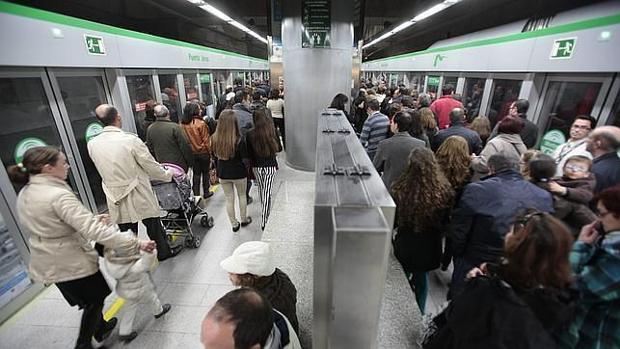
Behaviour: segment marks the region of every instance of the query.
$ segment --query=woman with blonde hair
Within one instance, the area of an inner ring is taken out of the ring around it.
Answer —
[[[478,116],[474,118],[470,126],[470,128],[478,133],[482,141],[482,146],[484,147],[491,133],[491,126],[489,118],[482,116]]]
[[[462,136],[449,136],[438,149],[436,153],[437,160],[444,174],[455,192],[455,198],[454,203],[458,202],[465,186],[470,182],[472,176],[472,172],[470,168],[471,158],[468,150],[469,148],[467,141]],[[452,259],[451,241],[446,235],[446,241],[441,263],[441,269],[446,271]]]
[[[413,288],[420,311],[424,314],[428,287],[427,272],[439,267],[442,254],[442,238],[443,227],[447,222],[447,218],[454,199],[454,192],[449,182],[444,175],[432,152],[425,148],[415,148],[409,155],[407,167],[399,178],[392,184],[392,191],[397,207],[396,219],[397,233],[393,242],[395,255],[403,267]]]
[[[240,133],[235,114],[232,110],[224,110],[220,115],[216,131],[212,137],[212,144],[211,148],[217,159],[217,173],[226,198],[226,209],[233,232],[237,232],[241,226],[246,226],[252,222],[252,218],[247,216],[247,202],[246,191],[247,183],[246,179],[247,173],[248,156],[246,144]],[[237,192],[237,196],[239,200],[239,208],[241,219],[240,223],[236,218],[235,212],[235,189]]]
[[[529,162],[535,157],[539,154],[541,154],[542,153],[538,150],[532,149],[527,149],[521,156],[519,164],[520,166],[520,172],[524,179],[524,180],[531,181],[532,178],[530,172],[530,167]]]

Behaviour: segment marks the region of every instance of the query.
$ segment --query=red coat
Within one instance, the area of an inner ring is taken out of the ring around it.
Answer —
[[[461,102],[454,99],[450,96],[442,96],[431,104],[430,108],[433,112],[438,122],[438,126],[440,130],[446,128],[450,126],[450,120],[449,115],[451,111],[455,108],[463,108],[463,104]]]

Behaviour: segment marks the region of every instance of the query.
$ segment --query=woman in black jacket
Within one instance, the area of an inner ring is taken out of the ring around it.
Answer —
[[[410,153],[407,167],[403,173],[392,185],[392,189],[396,203],[397,234],[394,240],[394,254],[403,267],[413,288],[420,311],[424,315],[428,287],[427,272],[439,267],[442,254],[442,241],[443,225],[447,222],[448,213],[454,199],[454,192],[431,151],[425,148],[416,148]]]
[[[563,223],[547,213],[534,212],[518,219],[513,229],[505,236],[504,258],[499,265],[482,265],[469,272],[466,287],[432,323],[439,328],[422,345],[426,348],[556,348],[560,334],[565,331],[572,318],[572,295],[568,288],[571,283],[571,272],[569,257],[573,241],[571,234]]]
[[[252,218],[246,215],[247,207],[246,189],[247,183],[246,179],[248,163],[248,157],[246,143],[240,133],[235,114],[232,110],[224,110],[220,115],[217,130],[213,135],[211,148],[217,159],[217,173],[226,198],[226,207],[228,216],[234,232],[237,232],[241,226],[246,226],[252,222]],[[241,223],[236,219],[235,212],[235,189],[239,200],[239,208],[241,219]]]
[[[268,114],[268,110],[264,108],[259,108],[253,112],[253,121],[254,127],[248,133],[248,150],[252,166],[252,170],[257,182],[261,203],[261,229],[264,230],[266,224],[270,214],[272,198],[271,192],[275,175],[278,168],[276,153],[282,150],[282,146],[280,142],[280,138],[275,129],[274,124],[271,118]]]

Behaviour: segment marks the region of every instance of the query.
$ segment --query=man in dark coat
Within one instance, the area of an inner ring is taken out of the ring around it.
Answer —
[[[511,104],[509,108],[509,113],[508,115],[522,118],[524,122],[524,126],[520,133],[520,136],[523,142],[528,149],[534,148],[538,141],[538,126],[532,122],[527,119],[527,112],[529,108],[529,102],[524,99],[519,99]],[[499,121],[498,121],[489,137],[489,140],[497,136],[498,132]]]
[[[178,124],[170,120],[168,108],[162,105],[158,105],[153,109],[157,120],[147,129],[146,141],[148,148],[158,162],[163,163],[171,163],[182,167],[186,173],[193,164],[193,153],[184,132]]]
[[[496,262],[501,256],[504,244],[504,237],[509,231],[516,216],[529,209],[534,209],[544,212],[553,212],[553,201],[550,193],[523,179],[518,170],[520,164],[514,159],[501,154],[491,155],[488,161],[489,175],[481,181],[468,184],[465,188],[460,200],[453,212],[450,233],[454,258],[454,270],[450,290],[451,297],[456,296],[462,289],[467,272],[485,262]]]
[[[617,151],[620,146],[620,128],[613,126],[601,126],[594,129],[591,133],[588,139],[586,149],[594,156],[592,171],[596,178],[596,185],[594,191],[594,195],[608,188],[620,183],[620,159],[618,156]]]
[[[410,114],[406,112],[400,112],[395,115],[392,123],[389,128],[394,134],[392,137],[384,140],[379,143],[377,151],[373,159],[373,164],[378,172],[383,172],[382,179],[389,192],[390,192],[392,183],[401,175],[408,163],[407,159],[412,150],[417,147],[421,148],[425,148],[425,142],[411,136],[408,132],[412,123],[412,118]]]
[[[436,151],[447,138],[451,136],[461,136],[467,141],[469,148],[469,153],[479,154],[482,149],[482,142],[478,133],[466,127],[466,117],[463,108],[455,108],[449,113],[450,121],[450,126],[446,129],[439,131],[433,139],[432,150]]]
[[[240,90],[235,93],[234,102],[232,109],[237,119],[238,126],[243,137],[248,131],[253,127],[251,105],[250,97],[246,90]]]

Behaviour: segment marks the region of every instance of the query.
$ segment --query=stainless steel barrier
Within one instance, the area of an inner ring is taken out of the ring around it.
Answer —
[[[314,247],[313,348],[376,348],[381,303],[386,277],[391,235],[395,211],[394,203],[351,126],[343,113],[332,109],[326,109],[318,117],[314,220]]]

